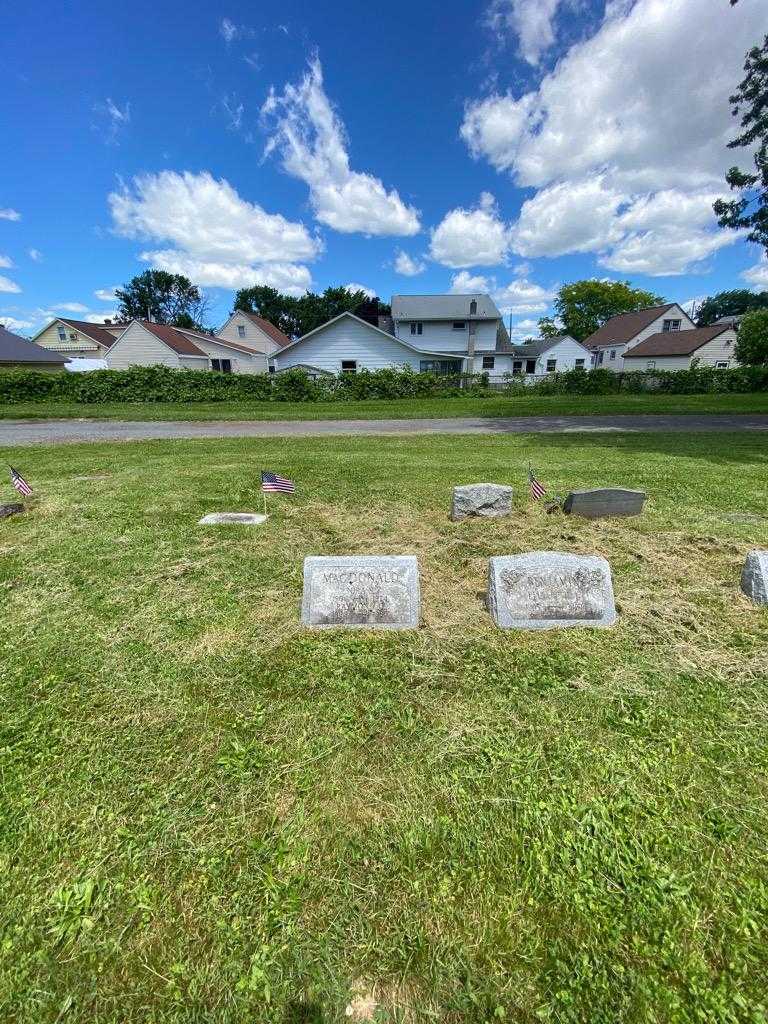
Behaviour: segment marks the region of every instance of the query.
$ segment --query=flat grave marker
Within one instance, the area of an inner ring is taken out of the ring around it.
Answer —
[[[747,596],[757,604],[768,605],[768,550],[754,549],[747,554],[741,577],[741,589]]]
[[[636,516],[642,513],[647,496],[645,492],[623,488],[600,488],[588,490],[576,490],[569,493],[562,508],[565,513],[577,515],[587,518],[624,517]]]
[[[6,518],[14,515],[23,513],[25,509],[24,505],[20,503],[8,503],[6,504],[0,504],[0,519]]]
[[[266,515],[258,513],[236,513],[219,512],[208,514],[199,520],[198,525],[243,525],[254,526],[263,524],[268,518]]]
[[[452,496],[451,519],[457,522],[469,517],[497,518],[511,514],[512,509],[513,487],[491,483],[479,483],[454,487]]]
[[[610,567],[602,556],[540,551],[489,558],[488,609],[499,628],[545,630],[576,626],[609,627],[616,621],[616,614]]]
[[[308,556],[304,562],[304,584],[302,608],[302,623],[311,628],[330,628],[337,627],[399,630],[418,628],[420,615],[420,589],[417,557],[409,555],[383,555],[379,556]]]

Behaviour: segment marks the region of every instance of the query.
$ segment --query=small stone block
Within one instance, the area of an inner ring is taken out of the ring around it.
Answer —
[[[328,628],[339,627],[399,630],[418,628],[420,615],[420,589],[417,557],[409,555],[386,556],[308,556],[304,562],[304,584],[301,623],[312,628]]]
[[[602,556],[545,551],[489,558],[488,609],[499,628],[545,630],[576,626],[609,627],[616,621],[616,614],[610,567]]]
[[[223,513],[219,512],[206,515],[199,521],[199,525],[231,525],[229,524],[256,526],[264,523],[268,517],[262,514],[250,513]]]
[[[6,518],[24,512],[25,506],[20,503],[9,503],[0,505],[0,519]]]
[[[768,550],[762,550],[754,549],[747,554],[741,577],[741,590],[755,603],[768,606]]]
[[[472,516],[494,518],[510,515],[512,510],[513,487],[491,483],[479,483],[467,485],[458,486],[453,489],[451,516],[452,521],[459,521]]]
[[[621,488],[603,488],[599,489],[570,491],[563,506],[564,512],[588,518],[617,517],[628,517],[638,515],[642,513],[647,496],[645,492]]]

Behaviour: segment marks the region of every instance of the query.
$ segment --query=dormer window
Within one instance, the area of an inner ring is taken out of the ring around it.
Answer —
[[[663,331],[666,332],[675,331],[679,331],[681,327],[681,319],[665,319],[663,322]]]
[[[58,331],[58,336],[60,341],[67,341],[67,334],[66,330],[63,326],[59,326]]]
[[[246,334],[245,326],[241,324],[237,326],[238,337],[245,338]]]

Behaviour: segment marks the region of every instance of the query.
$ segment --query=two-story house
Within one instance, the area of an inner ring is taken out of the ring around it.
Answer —
[[[609,369],[618,372],[624,369],[624,354],[651,336],[661,333],[675,335],[681,331],[695,330],[695,325],[686,312],[676,303],[668,303],[614,316],[582,343],[592,352],[592,367]]]
[[[107,321],[103,324],[94,324],[67,318],[56,318],[48,324],[31,339],[34,343],[51,352],[57,353],[68,359],[80,358],[89,359],[104,359],[115,341],[115,334],[121,332],[125,325],[114,325]]]

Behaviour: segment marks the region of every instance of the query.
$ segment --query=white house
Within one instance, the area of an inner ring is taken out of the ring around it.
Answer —
[[[526,376],[537,376],[568,371],[576,369],[589,369],[591,365],[591,353],[587,348],[569,335],[563,335],[546,339],[542,339],[519,345],[510,346],[511,352],[508,357],[505,353],[496,357],[494,365],[486,372],[519,374]]]
[[[243,345],[260,352],[269,357],[291,343],[291,339],[269,321],[253,313],[235,310],[221,328],[216,332],[216,336],[224,341],[228,341]]]
[[[393,332],[396,337],[420,350],[443,353],[451,362],[441,361],[446,364],[436,368],[443,372],[480,372],[484,370],[498,372],[493,362],[499,343],[508,338],[499,310],[489,295],[481,293],[468,294],[394,295],[391,304]]]
[[[673,370],[688,369],[695,364],[723,369],[738,365],[734,355],[737,336],[735,327],[728,322],[677,332],[659,332],[646,338],[624,354],[624,369],[629,370]]]
[[[612,370],[618,372],[624,369],[624,355],[648,338],[659,333],[675,334],[696,329],[695,325],[691,319],[677,303],[668,303],[614,316],[584,341],[584,345],[593,352],[593,366]]]
[[[145,321],[134,320],[120,334],[105,356],[110,369],[125,369],[131,366],[146,366],[161,365],[178,369],[212,370],[224,373],[264,373],[268,371],[267,355],[248,346],[196,331],[163,325]]]

